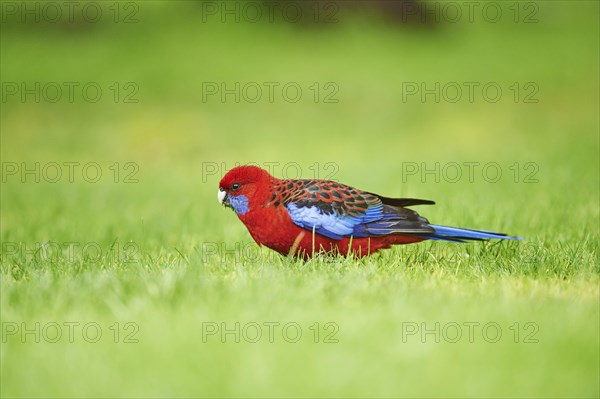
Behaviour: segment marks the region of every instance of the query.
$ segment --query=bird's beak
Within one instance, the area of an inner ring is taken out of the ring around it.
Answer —
[[[218,196],[218,200],[220,204],[226,207],[230,207],[229,200],[228,202],[227,194],[220,186],[217,194]]]

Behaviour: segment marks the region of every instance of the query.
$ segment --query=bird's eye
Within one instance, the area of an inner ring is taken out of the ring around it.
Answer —
[[[231,189],[234,190],[234,191],[239,189],[240,188],[240,184],[238,183],[234,183],[231,185]]]

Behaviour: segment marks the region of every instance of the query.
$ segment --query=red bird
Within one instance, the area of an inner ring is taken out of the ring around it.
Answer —
[[[414,243],[426,240],[440,240],[458,242],[469,240],[504,239],[521,239],[500,233],[434,225],[414,211],[405,207],[416,205],[433,205],[434,201],[408,198],[390,198],[357,189],[334,181],[303,179],[279,179],[272,176],[265,170],[255,166],[239,166],[229,171],[219,183],[218,200],[222,205],[232,208],[258,244],[266,246],[284,255],[300,256],[306,259],[317,253],[351,255],[360,257],[370,255],[393,245]]]

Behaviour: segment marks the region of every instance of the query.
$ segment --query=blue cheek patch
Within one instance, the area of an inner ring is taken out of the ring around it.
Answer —
[[[228,200],[229,203],[237,214],[239,215],[243,215],[248,212],[249,208],[248,207],[248,199],[244,195],[240,195],[236,196],[229,195]]]

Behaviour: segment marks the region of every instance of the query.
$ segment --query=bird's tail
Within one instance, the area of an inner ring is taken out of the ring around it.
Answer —
[[[430,225],[436,232],[424,235],[422,236],[427,239],[457,242],[465,242],[465,240],[476,240],[480,241],[490,239],[522,240],[522,238],[514,236],[510,236],[506,234],[487,231],[444,226],[436,225]]]

